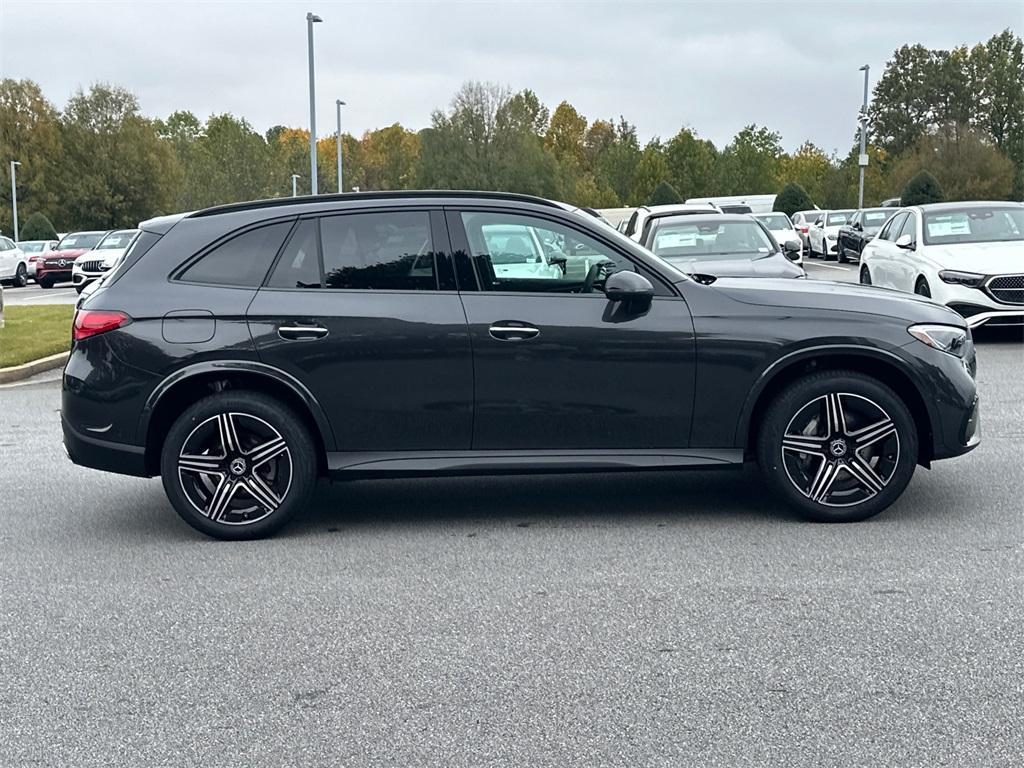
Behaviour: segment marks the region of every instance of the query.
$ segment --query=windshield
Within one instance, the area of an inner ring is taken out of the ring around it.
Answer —
[[[18,244],[24,253],[38,253],[44,251],[45,242],[24,242]]]
[[[862,215],[862,224],[865,229],[880,229],[884,224],[898,209],[882,209],[880,210],[865,210]]]
[[[681,260],[718,260],[738,258],[748,258],[753,259],[767,257],[777,250],[776,245],[755,221],[720,221],[696,220],[663,221],[657,228],[651,250],[661,258]]]
[[[93,249],[103,237],[103,233],[87,233],[73,233],[66,236],[62,239],[58,245],[57,250],[80,249]]]
[[[127,247],[136,234],[136,230],[127,230],[109,233],[100,243],[96,246],[95,250],[115,249],[123,249]]]
[[[848,222],[855,212],[851,210],[849,211],[834,211],[827,214],[826,226],[840,226]]]
[[[785,230],[792,229],[792,225],[789,219],[783,214],[777,213],[756,216],[771,230]]]
[[[1024,207],[998,206],[974,206],[961,209],[950,209],[924,213],[924,243],[930,245],[989,242],[1024,241]]]

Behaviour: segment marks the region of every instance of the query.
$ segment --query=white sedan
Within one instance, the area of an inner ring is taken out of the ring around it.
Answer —
[[[793,223],[786,214],[779,212],[771,213],[756,213],[751,215],[760,221],[770,232],[780,247],[784,248],[786,242],[795,241],[800,244],[800,250],[795,254],[796,258],[791,259],[795,264],[803,264],[803,242]]]
[[[861,259],[860,282],[916,293],[949,306],[965,317],[969,326],[994,325],[1024,325],[1024,205],[1010,202],[979,202],[944,203],[910,207],[895,214],[872,241],[865,245]]]
[[[4,236],[0,236],[0,281],[8,282],[15,287],[23,287],[27,284],[28,276],[27,257],[14,241]]]
[[[822,212],[821,216],[810,226],[807,234],[808,242],[808,255],[813,258],[817,255],[827,260],[838,257],[837,241],[840,228],[849,222],[857,210],[830,210]]]

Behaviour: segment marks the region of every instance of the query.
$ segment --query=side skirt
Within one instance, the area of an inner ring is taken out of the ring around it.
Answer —
[[[702,468],[738,468],[743,465],[743,449],[695,449],[691,450],[647,449],[643,450],[513,451],[492,451],[344,452],[330,452],[326,455],[330,476],[341,479],[362,476],[391,476],[562,473],[597,471],[627,471]]]

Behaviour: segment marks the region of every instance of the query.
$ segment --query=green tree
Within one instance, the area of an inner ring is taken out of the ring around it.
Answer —
[[[71,228],[110,228],[131,226],[156,214],[168,212],[173,208],[175,181],[179,175],[173,148],[158,136],[156,124],[140,115],[137,98],[125,89],[97,83],[86,92],[78,91],[69,101],[64,112],[62,124],[63,148],[62,225]]]
[[[661,181],[655,188],[649,200],[649,205],[665,205],[682,203],[683,199],[675,188],[668,181]]]
[[[949,126],[935,132],[922,135],[917,142],[897,159],[891,171],[892,190],[900,190],[921,168],[931,168],[947,200],[994,199],[1010,199],[1015,169],[1013,164],[982,131],[965,126]]]
[[[52,240],[57,239],[57,233],[53,225],[46,215],[38,211],[31,214],[20,229],[20,238],[23,240]]]
[[[19,211],[58,210],[62,186],[62,141],[58,112],[45,98],[39,86],[31,80],[1,79],[0,84],[0,154],[4,168],[0,178],[5,183],[0,183],[0,230],[13,233],[13,217],[10,180],[8,176],[9,161],[14,160],[22,163],[17,169],[17,188]]]
[[[665,145],[665,156],[671,183],[682,196],[687,198],[708,196],[714,193],[714,171],[718,153],[712,142],[700,139],[690,128],[683,128]]]
[[[772,210],[784,212],[788,217],[799,211],[813,209],[813,204],[805,189],[798,183],[794,182],[790,182],[785,185],[777,196]]]
[[[780,178],[798,184],[811,199],[820,201],[824,199],[827,181],[832,163],[828,155],[814,144],[808,141],[803,144],[791,155],[785,155],[780,158],[778,171]]]
[[[942,190],[936,178],[926,170],[922,170],[909,181],[902,191],[901,199],[903,206],[909,206],[940,202],[944,200]]]
[[[286,183],[290,193],[290,179],[280,179],[275,176],[270,150],[263,136],[256,132],[246,120],[237,118],[230,114],[210,116],[205,125],[202,136],[195,142],[192,163],[186,182],[190,185],[189,194],[197,208],[262,198],[274,194],[284,194]]]
[[[657,186],[668,178],[669,171],[664,152],[664,147],[656,136],[645,146],[639,161],[636,166],[633,189],[629,201],[640,205],[651,199]]]
[[[717,182],[722,194],[767,194],[778,188],[779,163],[782,153],[780,134],[752,124],[743,128],[725,148],[720,156],[717,169]]]

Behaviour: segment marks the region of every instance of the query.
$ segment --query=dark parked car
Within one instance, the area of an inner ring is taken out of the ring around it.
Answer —
[[[756,459],[772,488],[802,514],[823,521],[861,520],[882,511],[900,495],[918,465],[965,453],[979,442],[973,342],[961,316],[928,300],[867,286],[796,280],[709,279],[699,283],[592,217],[539,198],[494,193],[410,192],[309,197],[231,205],[147,221],[125,256],[75,312],[72,349],[63,377],[62,422],[67,453],[78,464],[124,474],[160,476],[172,505],[188,523],[214,537],[247,538],[271,534],[306,504],[319,477],[735,467]],[[566,253],[591,253],[587,272],[571,277],[551,271],[499,274],[492,258],[521,227]]]
[[[844,263],[851,259],[859,261],[865,244],[875,237],[880,229],[898,209],[891,207],[878,207],[880,208],[861,209],[855,212],[850,221],[839,229],[837,237],[837,258],[840,263]]]
[[[712,276],[798,278],[807,277],[804,269],[793,262],[800,257],[801,245],[798,239],[779,245],[762,222],[744,214],[715,214],[709,215],[663,216],[649,219],[645,227],[643,245],[657,255],[688,275]]]

